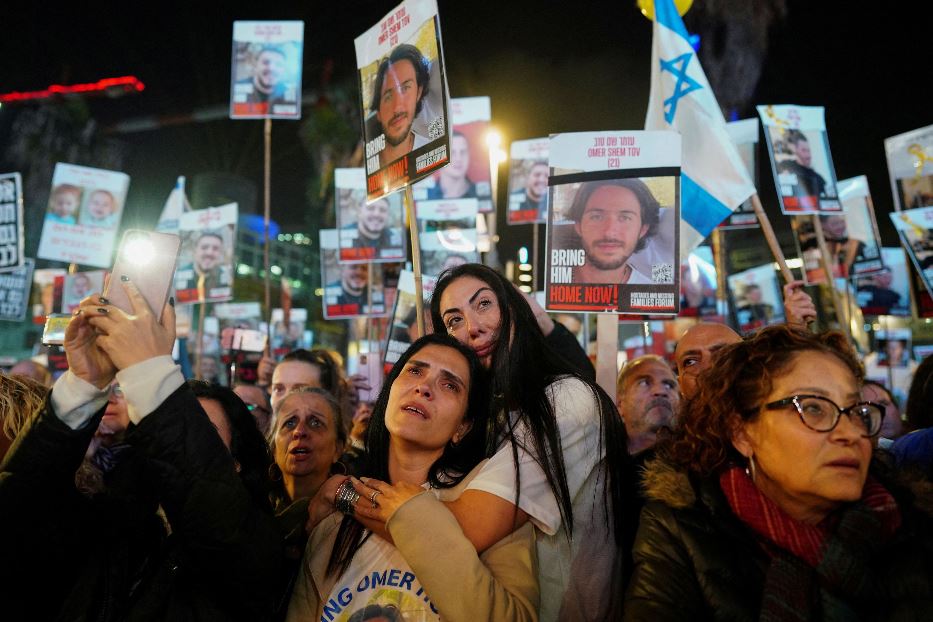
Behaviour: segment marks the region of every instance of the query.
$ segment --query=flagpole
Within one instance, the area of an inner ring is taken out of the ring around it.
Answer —
[[[538,281],[538,274],[539,252],[538,248],[539,242],[539,229],[540,223],[536,222],[533,225],[533,241],[532,264],[532,276],[533,280],[532,285],[532,292],[537,291]]]
[[[267,315],[267,339],[271,344],[272,315],[271,300],[270,265],[270,234],[271,190],[270,184],[271,172],[271,117],[264,120],[264,247],[264,295],[265,311]]]
[[[832,298],[834,310],[840,329],[851,339],[851,335],[849,329],[839,296],[836,290],[832,259],[825,241],[821,222],[818,213],[811,216],[823,267],[824,272],[829,287]]]
[[[414,280],[414,285],[416,316],[416,324],[419,338],[425,335],[425,326],[423,298],[423,291],[418,224],[416,219],[415,208],[411,187],[410,185],[405,187],[404,198],[406,213],[409,223],[409,231],[411,240],[412,260]]]
[[[712,247],[716,271],[717,289],[716,293],[717,305],[717,314],[721,314],[725,318],[728,314],[726,267],[725,255],[726,251],[725,233],[719,226],[713,230],[712,237]]]
[[[757,218],[768,245],[786,283],[792,282],[794,278],[786,263],[784,255],[768,218],[763,208],[759,197],[756,193],[751,196],[752,204]]]

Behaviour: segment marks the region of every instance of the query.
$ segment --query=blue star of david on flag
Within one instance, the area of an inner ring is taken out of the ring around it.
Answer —
[[[665,121],[672,124],[676,114],[678,100],[682,97],[692,92],[703,88],[702,85],[687,75],[687,67],[694,54],[686,53],[671,60],[660,60],[661,72],[668,71],[675,76],[677,80],[675,85],[673,94],[664,100]]]

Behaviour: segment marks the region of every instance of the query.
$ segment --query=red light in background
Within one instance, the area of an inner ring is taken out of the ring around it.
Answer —
[[[70,85],[51,85],[45,90],[25,92],[16,92],[0,94],[0,103],[10,103],[53,98],[57,96],[64,96],[76,94],[86,94],[91,95],[100,94],[112,97],[144,91],[145,85],[134,76],[123,76],[125,77],[109,78],[103,79],[96,82]]]

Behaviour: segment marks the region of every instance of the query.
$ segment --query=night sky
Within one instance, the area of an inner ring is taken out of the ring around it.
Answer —
[[[135,5],[132,16],[117,4],[95,3],[93,12],[72,4],[60,9],[37,4],[4,8],[5,33],[0,42],[0,92],[21,91],[133,74],[147,85],[144,93],[115,99],[90,99],[90,111],[103,129],[149,116],[178,119],[228,105],[232,22],[236,19],[302,19],[306,22],[303,89],[320,93],[324,84],[352,85],[355,66],[353,39],[394,7],[393,3],[367,0],[330,3],[312,1],[266,9],[271,3],[145,3]],[[618,2],[473,2],[438,0],[451,96],[491,96],[494,122],[507,141],[569,131],[642,128],[648,98],[651,24],[636,11],[633,0]],[[838,178],[868,174],[885,245],[897,244],[886,214],[892,206],[882,139],[932,122],[923,84],[929,81],[928,19],[896,5],[789,1],[785,18],[773,26],[761,78],[750,105],[737,111],[739,119],[754,116],[754,104],[783,103],[826,106],[828,130]],[[178,175],[194,176],[211,171],[234,173],[262,185],[262,122],[221,120],[175,123],[160,130],[112,135],[126,146],[125,172],[132,177],[125,220],[151,225]],[[299,123],[276,120],[273,131],[273,217],[292,231],[307,222],[306,184],[311,168],[307,151],[296,138]],[[504,256],[530,239],[530,226],[500,227]],[[767,207],[777,204],[768,168],[761,168],[759,190]],[[0,138],[7,132],[18,110],[9,106],[0,111]],[[790,227],[777,215],[774,227],[781,233]],[[699,28],[687,13],[687,28]]]

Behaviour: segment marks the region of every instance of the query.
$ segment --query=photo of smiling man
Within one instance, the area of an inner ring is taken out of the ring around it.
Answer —
[[[231,70],[230,118],[237,119],[273,118],[280,119],[301,119],[301,73],[304,23],[300,21],[235,21],[233,31],[233,46]]]
[[[179,224],[182,246],[174,279],[176,301],[181,304],[201,302],[218,302],[232,299],[233,286],[233,250],[238,209],[236,204],[228,204],[223,206],[188,212],[182,215]]]
[[[335,169],[335,192],[337,207],[337,223],[340,247],[339,258],[342,263],[374,262],[378,263],[404,261],[406,254],[403,221],[403,209],[400,193],[391,194],[367,203],[365,188],[365,173],[363,169]]]

